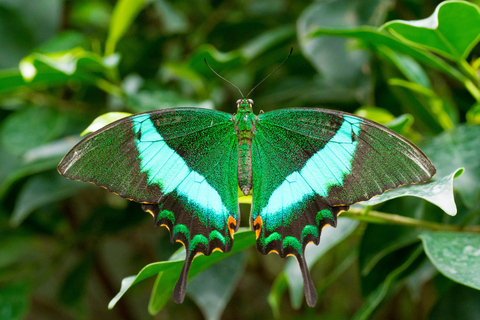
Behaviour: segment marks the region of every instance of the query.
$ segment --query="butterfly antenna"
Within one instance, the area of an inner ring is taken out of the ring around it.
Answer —
[[[239,88],[234,84],[230,81],[226,79],[215,71],[208,63],[205,57],[204,60],[209,69],[214,73],[220,78],[222,79],[233,86],[234,87],[239,91],[243,99],[244,98],[245,98],[243,94]]]
[[[293,47],[292,47],[288,56],[269,74],[261,81],[254,87],[250,90],[250,91],[246,96],[247,99],[248,97],[254,90],[255,89],[268,78],[280,68],[284,63],[291,55],[293,51]]]

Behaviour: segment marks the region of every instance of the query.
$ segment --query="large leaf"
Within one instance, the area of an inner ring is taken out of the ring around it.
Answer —
[[[317,1],[308,6],[297,21],[297,30],[303,53],[321,75],[325,86],[330,87],[325,95],[330,95],[331,90],[338,91],[345,88],[344,98],[348,96],[352,99],[359,93],[358,89],[362,88],[363,92],[368,87],[367,76],[364,72],[365,66],[369,60],[369,54],[365,51],[352,47],[346,40],[332,37],[319,37],[312,39],[306,38],[309,33],[319,28],[333,28],[341,26],[351,26],[382,23],[386,7],[382,5],[381,1],[373,0],[353,2],[349,0],[341,0],[337,1]]]
[[[453,171],[460,167],[464,168],[465,172],[455,180],[455,188],[460,194],[466,206],[470,208],[474,207],[480,199],[480,170],[480,142],[480,126],[476,125],[461,125],[440,135],[429,141],[422,149],[431,159],[437,170],[437,176],[441,177],[449,175]]]
[[[445,73],[463,83],[468,82],[469,79],[453,67],[440,58],[431,53],[416,47],[410,46],[398,39],[384,32],[379,32],[376,28],[364,26],[356,28],[320,28],[310,34],[309,37],[327,36],[325,35],[353,38],[360,40],[374,48],[382,46],[385,46],[397,52],[411,57],[422,63]]]
[[[306,247],[305,254],[305,258],[308,266],[311,267],[328,251],[352,233],[357,228],[359,221],[351,219],[339,218],[337,228],[326,227],[322,231],[321,240],[321,244],[318,246],[311,245]],[[290,291],[290,295],[292,306],[297,309],[301,306],[303,299],[303,280],[301,271],[296,260],[290,257],[285,267],[285,273]]]
[[[150,308],[159,311],[171,297],[174,287],[180,273],[183,263],[181,256],[184,256],[184,248],[172,257],[173,260],[162,262],[153,263],[146,266],[136,275],[127,277],[123,279],[120,291],[110,302],[108,306],[111,310],[117,302],[131,286],[147,278],[160,273],[161,283],[158,278],[155,287],[155,291],[152,295],[152,302],[150,302]],[[192,265],[189,274],[189,280],[216,262],[254,245],[255,241],[254,235],[250,229],[242,228],[235,234],[235,241],[232,250],[228,253],[215,252],[208,256],[198,256]]]
[[[387,30],[399,38],[408,42],[425,48],[453,60],[458,61],[467,57],[473,47],[477,44],[480,39],[480,9],[474,4],[463,1],[447,1],[438,5],[434,13],[429,17],[425,19],[412,21],[396,20],[386,23],[382,28]]]
[[[10,225],[16,227],[22,223],[28,216],[32,212],[36,209],[47,204],[59,201],[63,199],[74,195],[80,190],[89,186],[89,185],[66,179],[56,173],[51,172],[33,176],[26,184],[25,184],[16,200],[15,207],[10,220]]]
[[[423,184],[415,184],[403,186],[389,191],[375,197],[359,204],[363,206],[372,206],[386,201],[392,199],[404,196],[413,196],[422,198],[438,206],[448,214],[453,216],[457,214],[457,210],[453,195],[453,180],[461,176],[464,171],[463,168],[459,168],[447,175],[442,177],[433,179]]]
[[[449,320],[453,319],[472,320],[477,320],[480,313],[480,291],[463,286],[457,284],[448,289],[448,291],[438,299],[436,303],[431,309],[428,320]]]
[[[452,232],[435,232],[425,231],[420,236],[423,242],[424,248],[427,255],[431,261],[442,274],[451,279],[464,285],[480,290],[480,235],[476,234]]]
[[[32,107],[30,108],[25,108],[8,116],[2,124],[0,130],[1,144],[6,150],[15,155],[23,154],[29,150],[50,141],[61,133],[66,125],[66,115],[57,112],[53,109],[45,107]]]

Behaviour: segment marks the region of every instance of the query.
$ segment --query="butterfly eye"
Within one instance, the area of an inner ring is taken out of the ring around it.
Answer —
[[[248,99],[247,102],[252,105],[254,104],[254,101],[252,99]]]
[[[241,104],[241,103],[243,99],[238,99],[236,102],[236,104]]]

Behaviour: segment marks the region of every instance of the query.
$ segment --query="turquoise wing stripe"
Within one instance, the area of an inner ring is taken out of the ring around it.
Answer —
[[[291,221],[295,213],[295,208],[307,198],[317,194],[323,197],[327,197],[330,189],[335,186],[342,186],[345,175],[350,174],[354,155],[358,142],[352,139],[352,134],[358,136],[360,129],[361,119],[345,116],[343,123],[333,138],[329,141],[325,147],[317,152],[308,160],[300,171],[296,171],[287,176],[284,182],[275,189],[270,198],[266,206],[261,210],[260,215],[269,221],[268,228],[273,230],[281,225],[284,221]]]
[[[201,214],[216,228],[223,228],[230,214],[223,202],[219,194],[208,182],[204,176],[195,171],[190,169],[187,164],[178,153],[167,145],[163,137],[159,134],[150,118],[149,114],[144,114],[132,119],[134,131],[137,136],[136,145],[139,152],[140,164],[141,171],[147,174],[149,183],[158,185],[164,194],[169,194],[175,190],[179,195],[185,197],[188,202],[203,209]]]

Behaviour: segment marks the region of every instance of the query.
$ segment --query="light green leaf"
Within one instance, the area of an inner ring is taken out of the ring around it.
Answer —
[[[425,251],[430,260],[441,273],[452,280],[473,288],[480,290],[480,234],[449,232],[435,232],[425,231],[421,233],[420,238],[422,239]]]
[[[381,28],[387,30],[403,41],[420,46],[453,60],[458,61],[467,57],[473,47],[477,44],[480,39],[480,9],[474,4],[464,1],[446,1],[438,5],[434,13],[426,19],[413,21],[395,20],[387,23]]]
[[[165,304],[170,298],[179,275],[183,264],[184,252],[183,248],[171,257],[172,260],[161,262],[153,263],[146,266],[135,276],[130,276],[123,279],[120,291],[109,303],[108,308],[112,309],[118,301],[132,285],[154,275],[159,274],[159,278],[156,282],[149,306],[149,311],[159,312]],[[209,256],[198,256],[192,265],[189,274],[189,280],[199,273],[218,261],[254,245],[256,240],[250,229],[245,228],[241,228],[235,235],[235,244],[229,253],[214,252]]]
[[[434,180],[433,179],[423,184],[414,184],[402,186],[386,192],[371,199],[360,203],[359,205],[366,206],[370,206],[378,204],[394,198],[411,195],[412,196],[422,198],[438,206],[448,214],[453,216],[457,214],[457,210],[453,195],[453,180],[461,176],[464,170],[463,168],[458,168],[450,174]]]
[[[476,125],[480,124],[480,103],[477,103],[470,108],[466,114],[467,123],[472,124],[476,124]]]
[[[102,115],[96,118],[79,136],[83,136],[89,133],[94,132],[113,122],[118,120],[129,116],[133,114],[130,113],[122,112],[110,112]]]
[[[327,227],[322,230],[321,237],[321,242],[318,246],[310,245],[306,247],[305,254],[306,263],[311,268],[323,255],[353,232],[359,224],[359,221],[353,219],[339,218],[336,228]],[[296,260],[292,258],[289,258],[285,267],[285,275],[288,281],[288,285],[290,292],[292,307],[296,309],[300,308],[303,300],[303,280],[301,271]]]
[[[105,55],[107,56],[112,55],[115,51],[116,45],[126,32],[138,14],[142,9],[147,1],[148,0],[119,0],[116,5],[113,11],[111,20],[109,28],[109,33],[106,42]]]
[[[460,167],[465,168],[465,172],[459,178],[455,180],[455,188],[459,193],[465,205],[470,208],[476,206],[480,198],[480,169],[480,140],[480,126],[476,125],[460,125],[452,130],[443,133],[428,142],[422,149],[432,161],[437,170],[437,176],[442,177],[450,174],[454,170]]]

